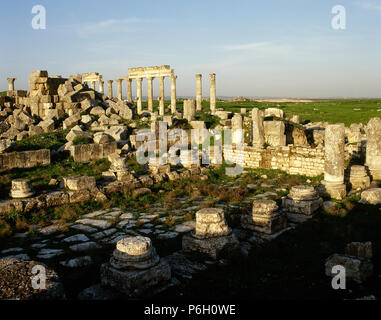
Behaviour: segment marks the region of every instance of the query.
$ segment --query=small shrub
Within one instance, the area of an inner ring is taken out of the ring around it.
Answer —
[[[89,144],[93,143],[93,139],[89,137],[83,136],[79,136],[75,137],[73,141],[73,145],[76,145]]]

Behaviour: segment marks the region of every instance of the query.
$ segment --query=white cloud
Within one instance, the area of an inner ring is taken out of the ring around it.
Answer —
[[[132,33],[137,32],[137,25],[140,25],[144,23],[148,23],[153,22],[158,20],[135,18],[129,18],[125,19],[110,19],[97,22],[93,22],[64,26],[73,30],[81,37],[84,38],[91,36],[103,35],[107,34],[111,34]]]
[[[356,2],[357,4],[358,5],[363,8],[366,9],[370,10],[381,11],[381,3],[376,4],[371,2]]]
[[[224,45],[219,47],[223,49],[225,50],[234,51],[250,50],[267,47],[271,46],[271,43],[269,42],[256,42],[254,43],[238,44],[228,45]]]

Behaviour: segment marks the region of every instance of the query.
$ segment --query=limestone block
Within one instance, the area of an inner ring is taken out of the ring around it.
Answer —
[[[366,152],[366,166],[368,167],[373,180],[381,180],[381,118],[372,118],[368,123],[365,130],[367,135]]]
[[[259,232],[269,234],[273,234],[286,228],[287,226],[287,216],[279,210],[278,212],[279,207],[277,206],[275,201],[271,200],[258,200],[253,202],[252,214],[245,214],[241,215],[241,224],[243,228],[248,229]]]
[[[283,122],[281,121],[265,121],[264,124],[265,141],[271,146],[285,146],[286,144],[285,126]]]
[[[276,108],[267,108],[264,113],[264,117],[268,117],[272,116],[280,118],[284,118],[284,111],[280,109]]]
[[[373,188],[362,192],[361,195],[361,200],[358,202],[365,204],[372,204],[374,205],[381,204],[381,188]]]
[[[74,128],[65,136],[66,140],[70,142],[74,141],[75,138],[79,137],[83,137],[92,138],[93,136],[93,134],[89,132],[82,131],[76,130],[75,131]]]
[[[233,250],[238,247],[239,242],[238,241],[233,233],[223,236],[204,238],[197,238],[189,234],[184,235],[182,239],[182,247],[183,251],[188,252],[199,252],[205,254],[210,258],[215,260],[220,258],[223,251],[226,250]]]
[[[332,277],[337,274],[332,274],[332,267],[339,265],[344,267],[346,271],[346,278],[354,281],[358,283],[362,283],[373,275],[373,264],[369,260],[356,258],[351,256],[338,254],[334,254],[327,259],[325,265],[325,269],[326,275]]]
[[[95,132],[93,139],[94,143],[100,144],[104,144],[112,142],[114,139],[109,135],[103,132],[97,132],[96,134]]]
[[[105,115],[105,111],[102,107],[98,106],[97,107],[93,107],[90,112],[91,116],[92,115],[98,116]]]
[[[322,206],[323,202],[323,198],[320,198],[318,194],[313,187],[309,186],[295,186],[291,188],[290,194],[286,197],[282,199],[282,205],[283,209],[289,212],[297,213],[307,215],[311,215]]]
[[[31,183],[30,180],[24,179],[14,179],[16,180],[12,180],[12,186],[11,190],[10,195],[13,198],[26,198],[32,196],[34,193],[32,189]]]
[[[69,176],[63,178],[64,184],[64,186],[70,190],[74,191],[85,190],[91,190],[95,188],[96,186],[96,181],[95,177],[91,176]]]
[[[64,130],[69,129],[69,130],[76,126],[81,119],[81,114],[78,112],[69,117],[63,121],[63,128]]]
[[[345,254],[359,258],[364,259],[371,259],[373,254],[372,253],[372,242],[364,242],[366,243],[358,242],[352,242],[347,245],[345,249]]]

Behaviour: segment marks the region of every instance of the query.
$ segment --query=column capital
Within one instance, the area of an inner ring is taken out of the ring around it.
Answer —
[[[199,79],[201,79],[202,78],[202,74],[196,74],[196,78]]]
[[[16,78],[7,78],[8,82],[12,82],[16,80]]]
[[[113,80],[107,80],[108,83],[113,83]]]

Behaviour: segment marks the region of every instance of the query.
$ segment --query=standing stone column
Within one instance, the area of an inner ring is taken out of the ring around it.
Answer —
[[[122,79],[118,79],[117,82],[117,95],[118,99],[122,100]]]
[[[196,74],[196,111],[201,111],[202,109],[202,75],[200,74]]]
[[[212,114],[214,114],[216,110],[216,89],[215,76],[217,76],[213,73],[214,74],[210,74],[210,109]]]
[[[109,80],[107,81],[108,85],[108,97],[111,98],[113,97],[113,93],[112,86],[113,80]]]
[[[183,108],[183,118],[188,120],[188,122],[192,121],[194,118],[196,110],[195,107],[195,101],[191,99],[187,100],[184,100]]]
[[[105,81],[101,80],[99,82],[99,91],[100,93],[104,93],[104,82]]]
[[[265,142],[264,135],[263,114],[264,113],[257,108],[252,109],[252,132],[251,139],[253,146],[260,148],[263,148]]]
[[[344,124],[336,124],[332,125],[328,125],[325,130],[325,152],[324,175],[324,180],[322,181],[323,191],[332,198],[340,200],[344,198],[346,194],[346,186],[344,183],[344,158],[345,136],[345,129]]]
[[[142,78],[137,78],[137,113],[140,115],[142,112]]]
[[[171,112],[173,115],[176,111],[176,78],[178,77],[172,74],[171,79]]]
[[[233,118],[232,119],[231,124],[232,122],[232,143],[234,144],[238,144],[243,143],[244,139],[243,134],[243,122],[241,114],[235,113]]]
[[[91,81],[91,87],[94,91],[95,90],[96,82],[97,81]]]
[[[366,134],[367,138],[366,147],[366,165],[369,170],[373,180],[381,180],[381,118],[371,118],[366,127]]]
[[[7,79],[8,81],[8,91],[14,91],[14,80],[15,82],[16,78],[9,78]]]
[[[132,95],[132,79],[128,79],[127,82],[127,101],[131,103],[133,102]]]
[[[159,91],[159,114],[162,115],[164,114],[165,100],[164,93],[165,95],[164,86],[164,78],[162,75],[160,78],[159,76],[160,83],[159,81],[160,86]]]
[[[149,77],[147,78],[148,82],[148,110],[152,112],[153,112],[153,85],[152,87],[153,81],[153,77]]]

